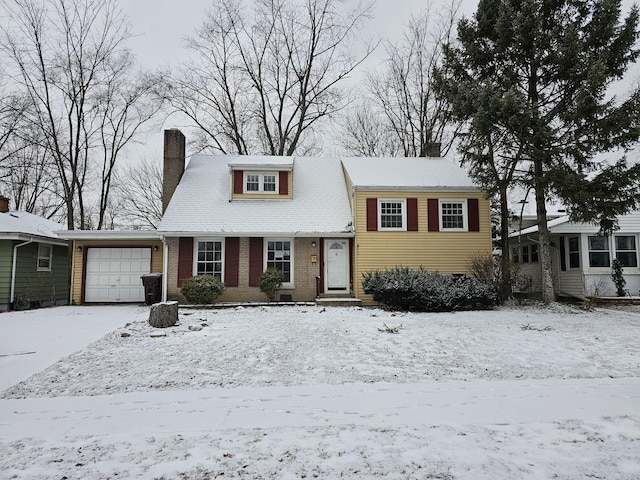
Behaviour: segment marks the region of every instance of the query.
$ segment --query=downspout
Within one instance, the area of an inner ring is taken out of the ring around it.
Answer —
[[[33,237],[31,239],[25,242],[15,245],[13,249],[12,268],[11,282],[10,291],[10,309],[14,302],[15,284],[15,280],[17,264],[17,249],[28,244],[33,243]]]
[[[163,244],[163,254],[162,291],[162,295],[161,299],[163,303],[167,301],[168,273],[168,247],[165,241],[165,237],[161,234],[161,240]]]

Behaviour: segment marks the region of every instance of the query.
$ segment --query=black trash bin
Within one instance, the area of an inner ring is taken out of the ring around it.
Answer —
[[[145,295],[145,304],[150,305],[157,303],[161,301],[162,283],[162,273],[149,273],[141,276],[142,282],[144,287]]]

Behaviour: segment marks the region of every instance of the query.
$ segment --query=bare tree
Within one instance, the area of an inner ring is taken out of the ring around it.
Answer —
[[[429,2],[424,12],[409,19],[402,41],[398,44],[386,43],[387,59],[382,69],[368,74],[366,82],[368,93],[365,101],[369,106],[363,109],[361,102],[349,113],[346,122],[344,146],[353,154],[367,155],[371,152],[381,152],[385,155],[425,156],[431,143],[441,142],[442,153],[446,154],[451,147],[459,128],[452,118],[448,104],[437,97],[432,87],[432,72],[442,59],[442,47],[450,42],[455,34],[455,23],[461,0],[450,0],[449,4],[437,9]],[[367,126],[376,129],[362,128],[362,119],[371,118],[375,114],[380,119]],[[389,142],[390,135],[393,139],[393,147]],[[371,142],[377,140],[373,149]]]
[[[366,101],[362,101],[351,109],[342,128],[343,132],[341,139],[342,147],[350,154],[369,157],[391,157],[403,155],[401,145],[392,129],[388,127],[383,116]]]
[[[162,216],[162,170],[160,162],[156,159],[143,158],[134,164],[125,166],[116,177],[116,189],[121,202],[119,210],[122,220],[133,227],[142,229],[151,228],[156,228]]]
[[[358,57],[353,54],[355,35],[368,16],[370,6],[362,4],[347,12],[344,0],[253,0],[250,16],[244,0],[215,0],[204,24],[188,44],[196,56],[179,74],[171,75],[160,93],[178,111],[184,113],[200,130],[201,147],[224,153],[249,154],[291,155],[310,146],[308,142],[323,120],[332,116],[344,106],[345,93],[341,86],[344,81],[372,50],[368,45]]]
[[[0,70],[0,168],[4,165],[2,164],[26,144],[18,140],[20,136],[20,132],[21,122],[29,105],[28,98],[19,95],[16,91],[12,91],[6,88],[3,79],[4,74]]]
[[[57,219],[64,217],[64,196],[60,190],[56,175],[55,166],[47,150],[31,140],[15,136],[11,139],[9,148],[14,152],[0,164],[0,188],[12,201],[16,210],[26,211],[47,218],[53,218]]]
[[[100,206],[96,227],[101,228],[110,190],[110,181],[115,163],[125,145],[129,143],[142,125],[148,121],[154,110],[150,105],[142,106],[140,91],[147,91],[150,87],[127,87],[135,83],[133,58],[126,47],[126,42],[131,36],[129,24],[119,10],[117,0],[17,0],[4,3],[10,22],[3,30],[2,48],[10,64],[8,70],[30,100],[28,120],[31,128],[38,131],[43,146],[53,159],[64,198],[68,228],[87,229],[87,203],[97,200]],[[88,188],[92,180],[101,182],[102,188],[96,190]],[[99,180],[91,177],[101,171]]]

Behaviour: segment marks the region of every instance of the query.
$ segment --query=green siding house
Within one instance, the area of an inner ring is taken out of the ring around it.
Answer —
[[[0,197],[0,311],[33,308],[44,306],[69,304],[69,259],[68,242],[59,238],[56,232],[65,228],[63,225],[26,212],[8,212],[8,199]]]

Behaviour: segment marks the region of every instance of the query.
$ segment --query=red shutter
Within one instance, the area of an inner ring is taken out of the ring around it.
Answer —
[[[366,198],[366,211],[367,227],[367,231],[377,231],[378,229],[377,220],[378,222],[377,204],[377,198]]]
[[[193,274],[193,259],[194,239],[191,237],[179,237],[178,266],[178,271],[177,286],[181,287],[184,280],[192,276]]]
[[[417,198],[407,198],[407,231],[418,231],[418,205]]]
[[[428,199],[428,231],[435,232],[439,231],[439,203],[438,199]]]
[[[250,237],[249,254],[249,286],[254,287],[258,286],[258,282],[263,270],[263,237]]]
[[[319,293],[322,294],[324,293],[324,277],[325,279],[324,272],[325,268],[324,267],[325,262],[324,253],[324,239],[320,237],[319,244],[319,258],[320,272],[320,276]]]
[[[468,227],[468,231],[473,232],[480,232],[479,207],[479,203],[478,199],[474,198],[467,199]]]
[[[224,268],[225,272],[224,277],[224,282],[227,287],[239,287],[239,247],[240,243],[238,237],[227,237],[225,240],[225,251]]]
[[[280,173],[279,171],[279,194],[282,195],[288,195],[288,176],[289,172],[285,171],[281,171]]]
[[[234,170],[233,173],[233,193],[236,194],[242,194],[244,189],[244,176],[243,171]]]

